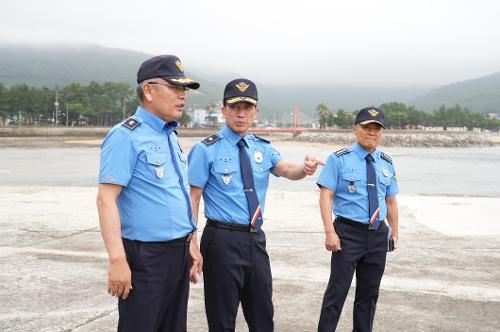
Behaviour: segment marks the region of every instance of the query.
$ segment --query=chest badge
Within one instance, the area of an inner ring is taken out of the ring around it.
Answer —
[[[262,163],[263,159],[263,156],[261,151],[257,150],[255,150],[254,153],[254,160],[258,163]]]
[[[156,176],[160,179],[162,179],[164,175],[164,170],[162,166],[161,166],[159,161],[157,161],[157,167],[156,165],[155,170]]]
[[[348,187],[348,191],[351,193],[354,193],[356,191],[355,182],[351,180],[349,183]]]
[[[383,168],[382,172],[385,177],[388,177],[389,176],[389,172],[387,168],[385,167],[387,166],[383,166]]]
[[[224,175],[220,177],[222,178],[224,184],[227,186],[231,182],[232,176],[233,175],[225,174]]]

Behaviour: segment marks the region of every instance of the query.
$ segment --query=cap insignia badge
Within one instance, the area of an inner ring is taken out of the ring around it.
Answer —
[[[235,85],[238,90],[242,93],[246,91],[248,89],[249,85],[244,82],[240,82]]]
[[[225,174],[221,176],[222,179],[224,184],[227,186],[231,182],[232,176],[233,175]]]
[[[372,117],[376,117],[379,113],[379,112],[372,109],[368,110],[368,112]]]
[[[175,63],[178,68],[181,72],[184,72],[184,67],[182,63],[181,63],[178,59]]]
[[[255,150],[254,153],[254,159],[257,163],[261,163],[263,160],[263,156],[261,151],[257,150]]]

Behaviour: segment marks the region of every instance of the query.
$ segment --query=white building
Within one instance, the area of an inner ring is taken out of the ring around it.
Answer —
[[[210,115],[207,110],[203,109],[194,109],[191,119],[192,125],[193,128],[214,127],[222,127],[225,122],[222,114],[220,110],[212,112]]]

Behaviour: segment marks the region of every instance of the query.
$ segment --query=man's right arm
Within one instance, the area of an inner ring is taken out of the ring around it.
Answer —
[[[122,240],[120,219],[118,208],[116,202],[117,198],[121,192],[123,186],[112,184],[104,184],[100,183],[98,189],[97,202],[97,206],[99,217],[101,234],[103,238],[109,257],[108,280],[108,294],[126,299],[132,287],[131,282],[131,271],[127,261],[125,251]]]
[[[322,186],[320,193],[320,198],[319,202],[321,214],[322,219],[325,233],[325,246],[326,250],[331,251],[336,251],[341,250],[341,246],[339,237],[336,233],[333,225],[332,212],[332,201],[334,196],[334,192]]]

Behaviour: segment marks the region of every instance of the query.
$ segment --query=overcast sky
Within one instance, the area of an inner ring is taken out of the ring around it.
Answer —
[[[177,54],[189,72],[190,66],[207,70],[234,72],[268,84],[313,84],[326,82],[353,85],[439,85],[477,77],[500,71],[500,0],[377,0],[311,0],[307,1],[255,0],[181,0],[177,1],[83,0],[1,0],[0,5],[0,42],[29,43],[90,43],[139,51],[154,54]]]

